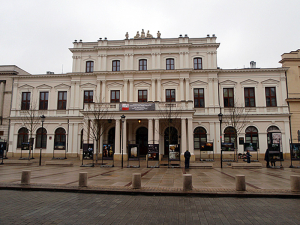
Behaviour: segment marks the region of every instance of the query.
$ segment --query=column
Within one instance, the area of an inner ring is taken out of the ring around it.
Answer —
[[[121,150],[120,152],[120,119],[116,119],[115,122],[115,152],[116,154],[120,154]]]
[[[190,99],[189,90],[190,92],[189,87],[189,78],[185,78],[185,83],[186,81],[185,85],[186,83],[186,101],[192,100]]]
[[[156,69],[161,69],[161,53],[157,53],[157,65]]]
[[[151,85],[152,91],[152,98],[148,100],[151,101],[155,101],[155,79],[151,79],[152,81],[152,87]]]
[[[184,93],[183,82],[183,78],[180,78],[180,100],[183,101],[184,101]]]
[[[157,79],[157,96],[156,101],[161,101],[161,79]]]
[[[185,152],[187,148],[186,133],[186,120],[187,119],[183,118],[181,120],[181,154],[185,154],[183,153]]]
[[[1,81],[0,86],[0,115],[2,118],[3,114],[3,110],[4,98],[4,81]]]
[[[124,79],[124,87],[123,100],[121,101],[127,102],[127,98],[128,88],[128,79]]]
[[[97,80],[97,86],[95,96],[94,102],[96,103],[100,103],[100,96],[101,96],[100,92],[101,88],[100,89],[101,85],[101,80]]]
[[[189,68],[189,52],[185,52],[185,68]]]
[[[129,90],[129,101],[132,102],[133,102],[133,96],[134,92],[133,87],[133,79],[131,79],[129,80],[130,84],[129,82],[130,85]]]
[[[155,53],[150,54],[152,55],[152,68],[154,71],[155,68],[155,64],[156,66],[155,61]]]
[[[69,128],[67,136],[68,138],[68,142],[67,153],[72,153],[73,151],[73,137],[74,133],[73,135],[74,124],[69,122]]]
[[[76,56],[72,56],[73,59],[72,72],[75,72],[76,68]]]
[[[100,137],[100,142],[99,140],[100,144],[99,149],[99,154],[101,154],[101,159],[102,157],[102,149],[103,151],[102,147],[104,143],[103,142],[103,134],[104,136],[103,132],[103,128],[101,125],[100,132],[102,135]]]
[[[20,109],[20,107],[17,107],[17,98],[18,94],[17,89],[18,91],[17,85],[18,87],[18,82],[16,81],[14,81],[13,86],[13,91],[12,96],[13,94],[12,99],[12,110],[16,110],[16,108]]]
[[[155,129],[154,136],[155,134],[154,138],[154,142],[155,144],[159,144],[159,119],[155,119]]]
[[[102,61],[101,58],[102,60],[101,55],[98,55],[98,61],[96,65],[96,69],[95,67],[96,71],[101,71],[101,65]]]
[[[70,104],[70,109],[73,109],[75,105],[75,89],[76,81],[71,81],[71,89]]]
[[[129,66],[131,66],[127,69],[132,70],[133,70],[133,56],[135,55],[131,54],[130,55],[130,62]]]
[[[103,60],[102,58],[103,64],[102,71],[107,71],[107,55],[103,55]]]
[[[281,92],[282,100],[282,104],[283,106],[287,106],[287,102],[286,101],[287,97],[286,84],[286,79],[285,77],[281,77],[280,79],[282,94]]]
[[[214,105],[215,107],[219,107],[219,103],[218,99],[219,97],[217,93],[219,93],[218,90],[219,89],[218,80],[217,78],[214,78],[213,83],[213,92],[215,93],[214,96]],[[223,94],[222,96],[220,92],[220,97],[223,96]]]
[[[194,155],[193,139],[194,136],[193,133],[192,118],[189,118],[188,121],[188,148],[191,154]]]
[[[124,54],[124,67],[123,65],[124,70],[127,70],[128,68],[128,54]]]
[[[120,132],[123,132],[123,155],[125,154],[126,156],[127,152],[127,121],[126,118],[123,124],[122,122],[122,126],[125,126],[123,127],[122,127],[122,131]]]
[[[79,109],[79,99],[80,99],[79,95],[80,93],[79,82],[76,82],[75,85],[75,92],[73,98],[74,96],[75,100],[74,105],[76,109]]]
[[[183,53],[183,52],[178,53],[180,54],[180,68],[178,69],[183,69],[184,62]]]
[[[213,96],[214,96],[213,93],[213,83],[214,79],[212,78],[210,78],[208,79],[209,83],[208,88],[209,94],[208,98],[206,102],[208,101],[209,102],[209,106],[212,107],[214,105]]]
[[[153,119],[148,119],[148,144],[153,144]]]
[[[106,101],[106,94],[105,96],[106,88],[106,81],[104,80],[102,80],[102,91],[101,102],[105,103]]]

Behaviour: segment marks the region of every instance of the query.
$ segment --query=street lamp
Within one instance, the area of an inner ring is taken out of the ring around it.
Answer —
[[[42,125],[41,140],[40,153],[39,166],[41,166],[41,162],[42,148],[43,134],[43,124],[45,120],[46,117],[43,115],[39,118],[41,118]]]
[[[220,123],[220,144],[221,158],[221,169],[222,167],[222,132],[221,128],[222,124],[222,118],[223,114],[220,112],[218,115],[218,116]]]
[[[121,139],[122,143],[122,151],[121,149],[122,153],[121,151],[122,158],[121,159],[122,169],[123,167],[123,136],[124,128],[125,116],[124,113],[121,117],[122,125],[122,137],[121,135],[122,139],[121,137],[122,141]]]

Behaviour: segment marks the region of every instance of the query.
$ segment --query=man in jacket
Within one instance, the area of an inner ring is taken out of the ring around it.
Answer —
[[[188,169],[189,168],[189,164],[191,155],[189,151],[187,149],[185,153],[184,152],[185,162],[185,168]]]

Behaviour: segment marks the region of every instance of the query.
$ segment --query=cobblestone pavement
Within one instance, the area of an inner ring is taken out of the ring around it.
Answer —
[[[35,192],[4,190],[0,190],[1,199],[0,204],[0,224],[90,224],[152,224],[156,225],[161,224],[268,224],[299,224],[300,218],[299,207],[300,199],[253,198],[230,198],[226,197],[222,198],[176,196],[144,196],[95,194],[52,192]]]

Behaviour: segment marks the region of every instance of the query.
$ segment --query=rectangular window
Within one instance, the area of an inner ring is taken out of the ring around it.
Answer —
[[[234,89],[232,88],[224,88],[223,91],[224,103],[224,107],[234,107],[234,91],[233,93]]]
[[[22,99],[21,106],[21,110],[29,110],[30,108],[30,94],[32,93],[28,92],[22,92]]]
[[[92,61],[87,61],[86,64],[86,72],[89,73],[93,72],[94,64],[94,62]]]
[[[253,88],[244,88],[245,105],[245,107],[255,107],[255,89]]]
[[[202,69],[202,58],[197,58],[199,57],[195,58],[194,59],[194,69],[197,70]]]
[[[66,110],[67,96],[67,91],[59,91],[58,94],[58,105],[57,109],[60,110]]]
[[[266,106],[269,107],[275,107],[277,106],[276,97],[276,88],[274,87],[267,87],[265,88],[266,98]]]
[[[116,103],[120,102],[120,91],[118,90],[112,90],[111,93],[111,103]]]
[[[146,59],[142,59],[140,60],[139,61],[139,69],[140,71],[147,70],[147,60]]]
[[[166,102],[175,102],[175,89],[166,89]]]
[[[174,70],[174,59],[166,59],[166,70]]]
[[[147,102],[147,90],[139,90],[138,93],[138,102]]]
[[[84,103],[93,103],[93,91],[84,91]]]
[[[120,61],[119,60],[116,60],[112,61],[112,71],[120,71]]]
[[[47,110],[48,108],[48,92],[40,92],[40,99],[39,106],[39,110]]]
[[[200,108],[204,107],[204,89],[202,88],[195,88],[194,91],[194,107],[196,108]]]

